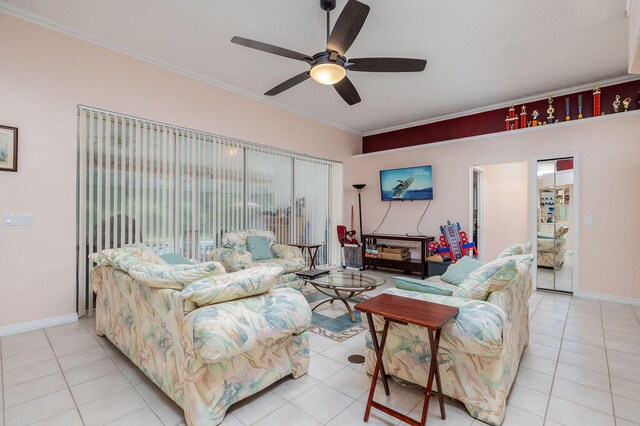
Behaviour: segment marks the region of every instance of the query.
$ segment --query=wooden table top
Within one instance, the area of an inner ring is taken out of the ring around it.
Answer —
[[[296,244],[298,243],[289,245],[300,248],[318,248],[322,246],[321,244]]]
[[[394,321],[410,323],[426,327],[432,329],[440,329],[445,323],[458,314],[459,309],[456,307],[425,301],[387,294],[382,294],[359,303],[355,305],[355,309],[368,313],[379,315]]]

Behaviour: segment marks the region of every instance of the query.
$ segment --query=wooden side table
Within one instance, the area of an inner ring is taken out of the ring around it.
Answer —
[[[309,269],[315,269],[315,262],[318,250],[323,245],[307,244],[289,244],[291,245],[301,249],[304,256],[304,252],[306,248],[307,249],[309,254],[310,261],[310,265]]]
[[[426,422],[430,397],[432,393],[433,380],[435,378],[442,420],[446,420],[446,417],[437,357],[442,326],[459,313],[458,308],[440,304],[398,296],[387,294],[382,294],[355,305],[355,308],[366,314],[371,333],[373,346],[377,357],[368,399],[364,416],[364,422],[368,421],[371,409],[373,407],[406,423],[416,426],[424,426]],[[429,342],[432,356],[429,369],[422,414],[420,422],[373,400],[379,372],[382,371],[382,380],[386,395],[390,393],[382,358],[387,336],[388,329],[391,322],[405,325],[412,324],[428,328]],[[375,331],[372,314],[382,316],[385,320],[380,344]]]

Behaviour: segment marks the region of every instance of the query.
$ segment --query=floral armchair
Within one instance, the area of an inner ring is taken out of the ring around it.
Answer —
[[[209,255],[208,259],[220,262],[228,272],[232,272],[260,266],[271,266],[280,267],[284,270],[277,280],[274,288],[289,287],[301,290],[303,283],[295,273],[305,269],[305,261],[301,250],[296,247],[277,243],[273,232],[265,230],[245,230],[225,233],[222,238],[222,247],[212,250]],[[252,254],[247,249],[247,240],[248,236],[264,236],[268,239],[274,258],[254,261]]]

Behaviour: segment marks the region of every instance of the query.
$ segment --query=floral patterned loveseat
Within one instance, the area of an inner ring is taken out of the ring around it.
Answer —
[[[228,274],[218,262],[208,262],[196,265],[169,265],[143,245],[137,244],[119,249],[105,250],[91,255],[90,259],[99,264],[91,270],[91,284],[96,295],[96,329],[98,335],[105,336],[168,396],[184,409],[187,424],[191,426],[219,425],[230,405],[264,389],[289,374],[297,378],[307,373],[309,365],[309,330],[311,313],[307,302],[300,292],[290,288],[270,289],[281,269],[264,267]],[[212,290],[216,300],[206,300],[201,293]],[[263,279],[265,272],[271,274],[269,280]]]
[[[259,266],[275,266],[283,268],[283,272],[276,282],[275,288],[290,287],[301,291],[303,283],[295,273],[305,269],[305,261],[301,250],[296,247],[277,243],[273,232],[265,230],[245,230],[225,233],[222,238],[222,247],[212,250],[208,256],[209,260],[220,262],[229,272],[237,271]],[[268,239],[274,258],[264,260],[254,261],[252,255],[247,249],[247,236],[264,236]]]
[[[530,269],[534,259],[531,254],[505,255],[471,273],[468,278],[477,279],[476,283],[488,289],[483,296],[457,289],[449,296],[393,288],[383,291],[390,294],[458,307],[459,315],[443,327],[438,355],[443,393],[463,403],[472,417],[493,425],[500,425],[504,418],[507,398],[516,375],[520,359],[529,340],[529,319],[528,300],[531,294],[531,280]],[[411,383],[426,386],[431,356],[427,331],[421,327],[390,323],[383,359],[383,363],[387,374]],[[376,359],[369,331],[365,339],[365,366],[368,373],[373,374]],[[374,316],[375,331],[380,335],[384,324],[381,318]],[[489,285],[484,279],[481,269],[494,274]],[[497,283],[498,291],[490,291]],[[529,244],[525,249],[531,250]]]

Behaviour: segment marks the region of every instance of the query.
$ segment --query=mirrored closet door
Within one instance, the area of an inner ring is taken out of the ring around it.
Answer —
[[[560,158],[549,160],[542,160],[537,162],[537,199],[538,203],[537,222],[537,288],[542,289],[565,292],[573,292],[573,238],[575,222],[573,215],[574,178],[574,163],[573,158]]]

